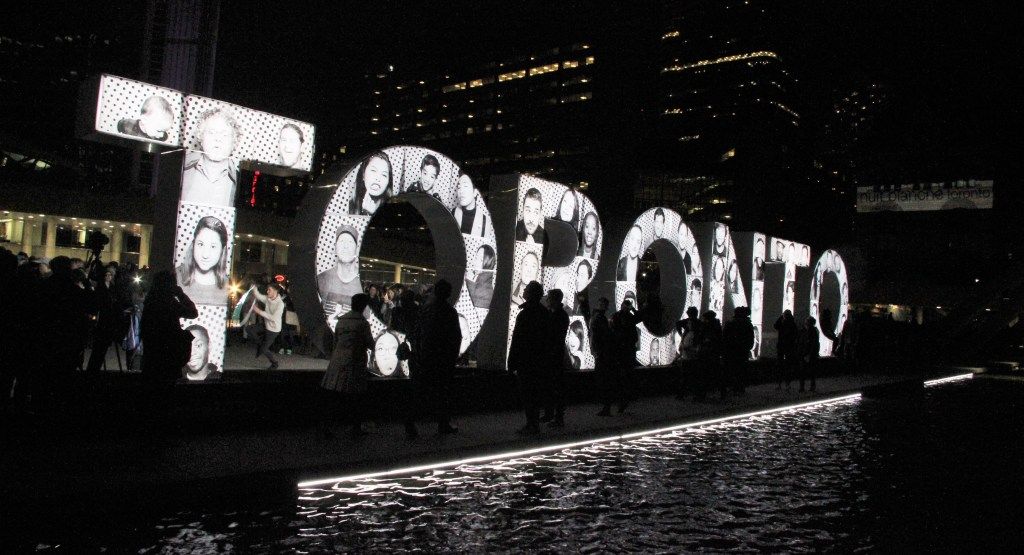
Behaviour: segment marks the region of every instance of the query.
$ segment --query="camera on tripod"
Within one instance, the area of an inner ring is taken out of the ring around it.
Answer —
[[[86,236],[85,247],[91,251],[92,258],[99,259],[101,252],[106,245],[110,243],[110,238],[99,230],[93,230]]]

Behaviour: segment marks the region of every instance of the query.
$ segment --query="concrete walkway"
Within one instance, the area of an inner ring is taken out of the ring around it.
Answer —
[[[605,436],[814,400],[859,391],[866,387],[912,380],[919,385],[922,379],[959,373],[954,368],[929,376],[892,376],[860,375],[819,378],[817,393],[797,393],[796,384],[788,391],[770,384],[748,387],[746,395],[699,403],[667,396],[639,399],[630,405],[625,414],[600,418],[595,403],[568,407],[565,428],[557,430],[546,429],[539,437],[523,438],[514,433],[525,421],[521,413],[506,411],[456,417],[457,435],[437,436],[432,426],[420,424],[420,439],[408,441],[399,422],[372,423],[370,435],[358,440],[348,439],[341,425],[332,427],[338,438],[328,441],[314,428],[199,434],[183,437],[179,434],[82,434],[52,438],[4,429],[4,448],[0,454],[0,499],[40,504],[59,500],[71,493],[88,497],[119,496],[178,485],[210,493],[212,485],[232,483],[241,488],[273,487],[291,493],[300,480],[443,461]]]

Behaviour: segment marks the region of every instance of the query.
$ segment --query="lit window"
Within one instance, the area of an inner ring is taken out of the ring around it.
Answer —
[[[595,60],[594,56],[587,56],[585,60],[585,65],[592,65],[595,61]]]
[[[467,88],[467,84],[465,82],[457,83],[445,86],[441,89],[443,93],[447,93],[461,90],[465,90]]]
[[[530,76],[538,75],[552,72],[556,71],[560,68],[558,63],[552,63],[554,64],[549,64],[532,68],[528,71]]]
[[[503,82],[526,77],[526,70],[520,70],[507,73],[501,74],[497,77],[499,82]]]
[[[469,82],[469,88],[474,88],[493,83],[495,78],[489,76],[488,78],[476,79]]]
[[[665,35],[662,36],[662,40],[666,40],[671,38],[678,37],[681,33],[677,30],[663,34]]]

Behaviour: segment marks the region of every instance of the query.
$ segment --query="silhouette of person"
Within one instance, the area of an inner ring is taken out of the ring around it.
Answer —
[[[717,383],[722,398],[726,397],[726,385],[721,367],[722,343],[722,326],[715,311],[709,309],[701,316],[700,336],[701,340],[698,357],[700,362],[702,378],[706,389],[706,384],[713,382]]]
[[[321,382],[321,388],[331,393],[333,407],[335,411],[347,409],[347,417],[351,436],[356,437],[367,435],[362,428],[362,422],[365,418],[365,397],[368,379],[368,352],[374,344],[369,324],[364,315],[370,299],[367,295],[360,293],[353,296],[351,300],[351,310],[340,316],[335,327],[335,346],[327,369]],[[328,438],[333,436],[327,432]]]
[[[620,377],[626,372],[633,370],[636,364],[637,343],[639,339],[639,333],[636,326],[642,321],[642,317],[634,310],[632,301],[627,298],[620,304],[620,310],[612,316],[609,323],[612,332],[615,370]],[[622,386],[619,395],[619,414],[623,413],[629,401],[627,394]],[[620,385],[624,385],[623,381],[619,378]]]
[[[547,404],[543,415],[540,420],[547,423],[551,427],[559,428],[564,426],[565,394],[564,374],[566,369],[566,347],[565,342],[570,322],[569,317],[563,306],[563,292],[559,289],[553,289],[548,292],[547,301],[547,308],[551,311],[550,324],[551,328],[546,347],[549,359],[548,366],[550,374],[549,381],[550,387]]]
[[[820,344],[819,331],[816,325],[816,320],[812,317],[807,317],[804,327],[800,331],[800,337],[798,341],[798,347],[800,363],[800,383],[799,392],[805,392],[805,380],[809,380],[809,390],[813,393],[816,389],[816,379],[817,367],[820,354]]]
[[[610,304],[607,298],[602,297],[598,300],[597,305],[590,318],[589,329],[590,348],[595,360],[595,365],[603,407],[597,416],[611,416],[611,406],[617,398],[620,389],[618,385],[618,367],[615,361],[615,350],[614,339],[608,318],[606,314]]]
[[[450,422],[449,390],[460,351],[462,336],[458,313],[451,305],[452,285],[442,278],[434,284],[428,302],[420,309],[412,351],[416,361],[424,407],[436,422],[439,434],[450,434],[458,431]]]
[[[182,376],[183,370],[190,357],[194,337],[192,333],[181,329],[180,319],[194,319],[198,317],[198,311],[194,303],[174,281],[174,277],[169,271],[162,271],[154,275],[151,288],[147,295],[140,324],[140,337],[145,347],[142,368],[143,375],[153,381],[165,384],[174,382]]]
[[[774,324],[774,328],[777,332],[777,359],[779,378],[777,389],[781,389],[781,385],[784,381],[788,390],[797,362],[797,344],[798,328],[791,311],[786,309]]]
[[[723,359],[728,379],[735,393],[740,394],[744,393],[747,379],[747,371],[748,363],[755,341],[754,327],[750,319],[750,310],[746,307],[735,307],[733,319],[726,323],[723,329]]]
[[[550,311],[540,303],[544,290],[538,282],[532,281],[524,288],[524,301],[516,318],[509,349],[508,362],[508,370],[518,378],[521,400],[526,418],[526,425],[518,431],[524,435],[535,435],[540,433],[539,424],[540,406],[544,400],[547,384],[548,364],[550,360],[544,348],[550,341],[550,334],[552,317]]]

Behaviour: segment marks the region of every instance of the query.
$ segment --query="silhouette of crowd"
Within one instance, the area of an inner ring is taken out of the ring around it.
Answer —
[[[51,407],[75,395],[72,384],[106,370],[112,348],[120,368],[122,352],[125,370],[134,370],[141,355],[141,372],[148,382],[167,389],[180,379],[193,347],[194,335],[180,325],[181,319],[197,318],[197,309],[169,272],[149,273],[130,264],[104,263],[60,256],[44,260],[0,249],[0,305],[6,318],[0,319],[0,401],[5,409],[16,403],[33,409]],[[441,279],[432,286],[367,284],[330,332],[329,365],[321,383],[323,403],[330,419],[345,419],[356,438],[366,433],[363,425],[373,409],[367,394],[374,343],[367,318],[372,314],[399,337],[396,358],[408,365],[410,384],[402,399],[401,416],[409,439],[419,437],[418,423],[429,421],[441,435],[458,432],[452,422],[453,384],[465,333],[453,304],[453,285]],[[614,310],[608,299],[573,298],[568,305],[585,320],[571,321],[561,289],[544,290],[535,280],[525,286],[512,328],[506,368],[515,378],[526,423],[518,431],[526,436],[540,433],[542,424],[555,429],[566,425],[569,373],[580,366],[578,350],[567,348],[567,336],[591,347],[601,418],[625,412],[635,394],[630,371],[637,366],[641,322],[660,317],[663,309],[655,296],[641,297],[650,301],[637,308],[631,294]],[[753,380],[752,352],[760,340],[747,307],[736,307],[724,326],[717,313],[689,307],[685,318],[675,324],[674,354],[666,359],[651,349],[650,363],[677,368],[676,397],[705,401],[713,391],[721,398],[743,394]],[[831,312],[821,311],[822,335],[831,342],[831,354],[857,364],[897,358],[912,336],[911,324],[854,312],[840,333],[834,334]],[[297,317],[286,289],[266,276],[255,279],[245,329],[274,370],[279,363],[275,353],[290,353],[299,343]],[[779,390],[798,380],[800,391],[815,391],[821,370],[818,322],[811,316],[800,323],[788,309],[772,325],[776,333],[774,370]]]

